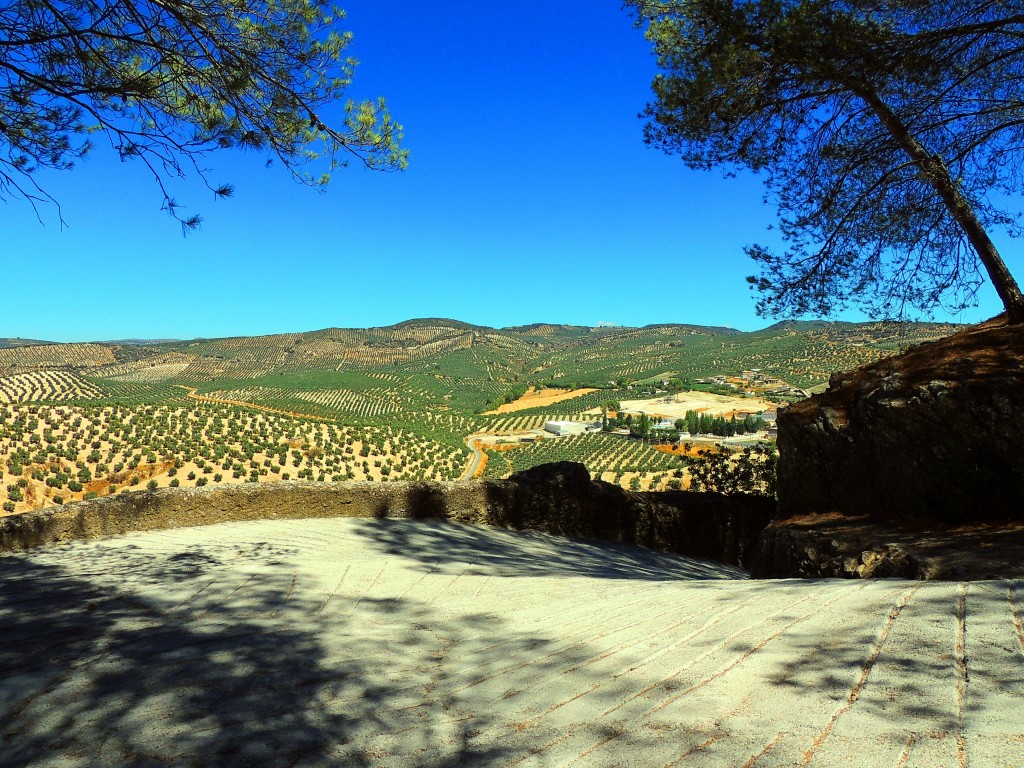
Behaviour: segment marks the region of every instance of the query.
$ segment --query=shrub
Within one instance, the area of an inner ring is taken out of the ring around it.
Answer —
[[[147,484],[147,489],[150,491],[154,491],[158,488],[158,484],[156,480],[152,478]]]
[[[725,450],[713,451],[701,451],[699,457],[690,461],[691,490],[725,493],[744,493],[774,497],[776,492],[776,476],[777,454],[773,445],[745,449],[733,460]]]

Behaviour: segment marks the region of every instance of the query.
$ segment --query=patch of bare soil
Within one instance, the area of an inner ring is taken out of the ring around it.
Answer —
[[[493,415],[509,413],[554,404],[585,395],[596,390],[592,388],[584,388],[572,390],[568,389],[545,388],[538,390],[531,387],[525,394],[515,401],[501,405],[496,409],[485,413],[485,415]]]

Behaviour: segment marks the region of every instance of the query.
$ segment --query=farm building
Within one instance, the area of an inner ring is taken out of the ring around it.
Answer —
[[[544,430],[552,433],[556,435],[568,435],[583,434],[587,428],[586,424],[576,422],[566,421],[549,420],[544,423]]]

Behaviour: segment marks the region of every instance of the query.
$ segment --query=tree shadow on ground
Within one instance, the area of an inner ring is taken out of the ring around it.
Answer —
[[[780,702],[787,697],[804,702],[815,698],[834,701],[834,720],[823,734],[842,733],[848,739],[865,730],[886,733],[909,756],[914,743],[925,741],[948,756],[956,753],[958,738],[970,748],[974,737],[990,740],[1006,725],[1010,741],[1024,739],[1024,728],[1017,714],[1024,700],[1024,674],[1019,663],[1024,641],[1006,592],[1013,592],[1012,582],[955,583],[876,582],[874,595],[849,583],[848,599],[831,606],[830,632],[798,626],[786,632],[787,656],[765,670],[766,683],[777,690]],[[925,760],[915,754],[910,764]],[[988,730],[994,721],[1004,724]]]
[[[0,559],[0,753],[3,765],[343,766],[410,765],[506,765],[529,754],[550,732],[526,731],[496,714],[498,706],[569,670],[583,689],[604,682],[586,665],[596,651],[540,630],[524,631],[493,615],[442,612],[427,602],[405,598],[338,599],[308,587],[289,550],[272,544],[220,545],[152,551],[120,540],[76,545]],[[424,557],[446,548],[479,555],[490,573],[518,567],[526,572],[633,577],[644,571],[662,578],[693,578],[700,568],[657,553],[646,555],[526,534],[521,549],[505,555],[470,528],[429,524],[418,538],[396,521],[368,521],[362,535],[414,550]]]
[[[744,579],[749,577],[742,569],[719,563],[660,552],[642,547],[581,538],[569,538],[528,531],[515,531],[435,520],[384,519],[354,521],[353,531],[387,554],[413,559],[437,572],[460,573],[470,566],[471,572],[499,576],[574,576],[595,578],[667,581],[685,579]]]
[[[373,766],[389,748],[389,735],[406,728],[402,751],[431,748],[439,756],[436,765],[461,765],[481,759],[502,763],[501,750],[471,747],[459,728],[489,726],[488,714],[482,711],[462,725],[439,716],[409,718],[399,707],[424,698],[424,681],[403,671],[437,662],[441,648],[468,633],[482,631],[468,620],[443,622],[412,603],[363,601],[357,610],[338,616],[294,592],[293,574],[286,568],[269,568],[238,575],[192,555],[187,569],[180,555],[152,557],[131,551],[112,576],[82,577],[72,569],[16,557],[0,558],[0,764],[13,765],[318,765]],[[385,613],[405,629],[392,634],[364,629],[379,626]],[[530,643],[507,634],[503,652],[514,655]],[[410,660],[400,671],[387,668],[395,657]],[[486,631],[500,631],[491,620]],[[102,571],[103,560],[89,566]],[[417,623],[430,631],[413,631]]]

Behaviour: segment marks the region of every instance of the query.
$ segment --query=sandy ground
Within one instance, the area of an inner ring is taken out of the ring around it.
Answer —
[[[0,752],[6,765],[527,766],[1019,766],[1024,750],[1023,582],[927,583],[910,582],[752,581],[735,569],[635,548],[423,521],[334,519],[227,524],[68,544],[0,558]]]
[[[731,397],[709,393],[692,391],[681,393],[664,398],[620,401],[622,413],[641,412],[666,418],[682,418],[690,410],[698,411],[714,416],[729,414],[735,411],[759,412],[769,408],[775,409],[775,404],[757,398]],[[600,408],[588,410],[587,414],[600,414]]]
[[[549,388],[538,390],[531,387],[523,396],[511,403],[506,403],[491,411],[487,412],[483,415],[492,415],[510,413],[532,408],[550,405],[568,400],[596,391],[592,388],[583,388],[574,390]]]

